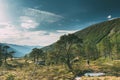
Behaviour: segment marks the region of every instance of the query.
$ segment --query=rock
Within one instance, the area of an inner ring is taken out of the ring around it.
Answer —
[[[75,79],[73,80],[81,80],[81,77],[75,77]]]
[[[96,77],[100,76],[104,76],[106,74],[104,73],[85,73],[84,76],[88,76],[95,77],[96,75]]]

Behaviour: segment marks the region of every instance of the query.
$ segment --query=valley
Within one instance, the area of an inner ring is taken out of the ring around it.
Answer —
[[[0,69],[0,80],[73,80],[76,78],[74,77],[79,77],[83,80],[119,80],[120,78],[120,26],[120,18],[119,18],[108,21],[107,21],[90,26],[84,29],[74,33],[61,36],[59,40],[53,44],[49,46],[43,47],[21,46],[18,45],[8,44],[1,43],[0,52],[0,62],[1,60]],[[103,76],[98,76],[92,77],[83,75],[86,73],[100,73],[98,72],[105,73],[105,75]],[[10,51],[14,51],[17,53],[11,54],[11,53]]]

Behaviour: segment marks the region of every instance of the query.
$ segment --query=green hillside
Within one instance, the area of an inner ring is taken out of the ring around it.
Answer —
[[[74,33],[74,35],[78,36],[81,39],[83,39],[83,43],[82,50],[83,48],[82,52],[79,52],[84,54],[81,56],[88,57],[86,56],[91,56],[90,58],[96,57],[94,56],[97,55],[97,58],[103,56],[108,57],[108,56],[112,58],[116,59],[120,58],[120,18],[116,18],[118,19],[114,19],[112,20],[106,21],[96,24],[90,26],[84,29]],[[43,50],[53,51],[55,48],[55,44],[57,43],[55,43],[51,45],[43,48]]]
[[[61,36],[59,40],[55,43],[49,46],[42,48],[45,51],[44,60],[47,65],[63,65],[67,66],[68,71],[72,72],[75,76],[78,75],[82,75],[86,72],[92,71],[93,72],[98,72],[100,71],[105,72],[109,75],[115,75],[113,76],[119,75],[119,65],[115,64],[113,64],[114,62],[114,61],[118,60],[119,62],[120,58],[120,18],[116,18],[118,19],[115,19],[92,25],[88,27],[87,28],[80,31],[76,32],[72,34],[69,34]],[[91,70],[89,68],[87,69],[83,68],[86,66],[86,61],[88,65],[92,63],[92,66],[90,67],[96,67],[94,66],[101,67],[101,70],[99,67],[97,71],[95,68],[91,68]],[[112,67],[109,65],[114,65],[113,66],[113,68],[109,68],[110,72],[106,70],[104,70],[105,66],[108,68],[108,67]],[[112,61],[113,63],[111,63]],[[105,64],[109,64],[107,65]]]
[[[87,28],[77,32],[75,34],[79,37],[85,40],[85,42],[94,41],[95,43],[99,43],[102,39],[108,36],[112,37],[116,35],[120,34],[120,18],[118,18],[113,20],[107,21],[100,23],[90,26]]]

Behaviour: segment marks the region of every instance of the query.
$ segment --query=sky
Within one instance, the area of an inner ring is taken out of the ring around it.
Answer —
[[[57,41],[61,35],[67,34],[69,33],[73,33],[77,31],[81,30],[91,25],[114,18],[120,17],[120,4],[119,6],[120,0],[0,0],[0,42],[3,43],[8,43],[12,44],[25,45],[46,46],[51,44]]]

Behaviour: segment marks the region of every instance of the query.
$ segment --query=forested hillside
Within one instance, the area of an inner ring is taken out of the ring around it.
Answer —
[[[104,58],[108,57],[112,59],[116,59],[120,58],[120,18],[117,18],[112,20],[107,21],[92,25],[84,29],[74,33],[74,35],[78,36],[79,38],[83,40],[82,46],[78,49],[77,50],[73,49],[73,50],[77,51],[73,54],[78,53],[80,53],[78,54],[85,58],[96,59],[100,57],[106,57]],[[55,45],[58,43],[55,43],[51,45],[43,48],[43,50],[48,51],[55,51],[56,47]],[[59,44],[62,45],[62,44],[63,43]]]

